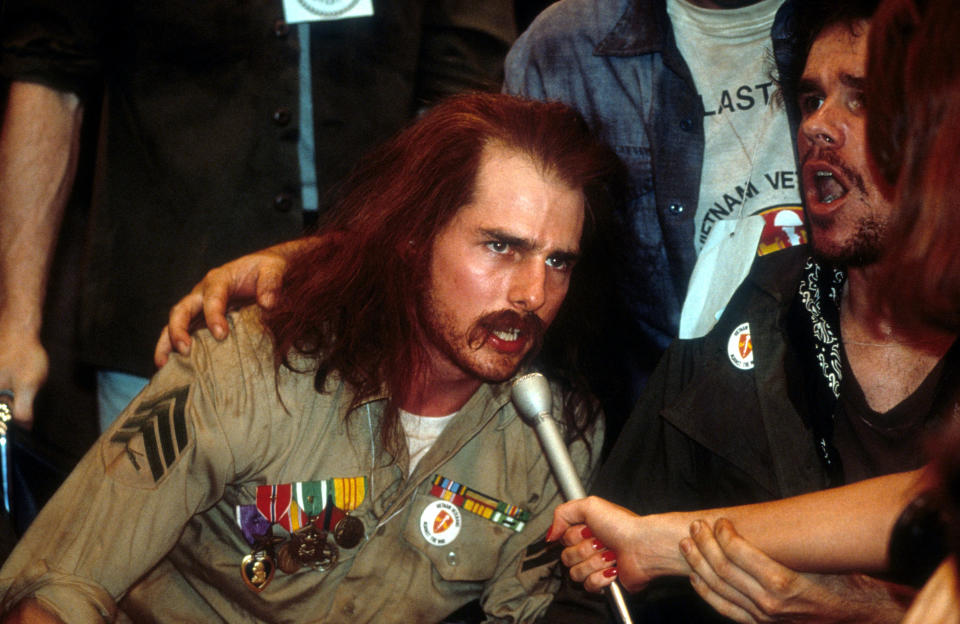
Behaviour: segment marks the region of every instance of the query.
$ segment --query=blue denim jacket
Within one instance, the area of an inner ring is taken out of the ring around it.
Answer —
[[[625,216],[635,238],[628,266],[622,267],[623,294],[632,326],[621,339],[630,353],[634,390],[637,394],[663,351],[677,334],[681,309],[688,282],[696,260],[693,239],[704,148],[703,108],[687,65],[677,49],[664,0],[565,0],[547,8],[513,46],[506,60],[505,91],[541,99],[561,100],[579,110],[596,133],[615,149],[629,171],[630,185]],[[781,71],[788,59],[789,1],[778,12],[772,34],[776,58]]]

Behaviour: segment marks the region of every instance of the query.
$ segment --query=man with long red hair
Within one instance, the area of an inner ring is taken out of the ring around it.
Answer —
[[[205,330],[195,335],[189,357],[173,357],[88,455],[31,527],[0,573],[2,607],[61,621],[110,620],[120,613],[136,621],[272,621],[437,622],[476,598],[489,620],[527,622],[543,612],[559,582],[543,540],[560,496],[534,432],[516,415],[509,398],[509,380],[543,351],[543,368],[553,377],[555,416],[562,423],[576,468],[585,480],[592,475],[603,439],[597,411],[572,373],[588,322],[589,287],[602,287],[602,280],[588,276],[606,222],[617,162],[568,107],[498,95],[472,95],[444,102],[371,156],[347,183],[316,244],[308,244],[290,261],[276,305],[266,313],[252,306],[232,315],[229,340],[216,341]],[[570,289],[583,289],[568,306],[560,307]]]

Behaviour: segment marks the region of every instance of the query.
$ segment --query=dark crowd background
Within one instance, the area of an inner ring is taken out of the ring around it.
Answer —
[[[79,270],[84,260],[84,235],[87,225],[96,136],[98,104],[94,100],[86,103],[79,166],[71,197],[65,211],[50,276],[43,316],[42,340],[50,359],[49,377],[35,399],[35,419],[32,432],[18,436],[18,445],[50,462],[55,471],[66,475],[99,436],[96,408],[96,387],[94,370],[78,361],[76,355],[76,323],[79,300]],[[555,0],[514,0],[518,32],[522,32],[539,13]],[[0,564],[16,543],[16,532],[5,514],[0,514]],[[34,484],[39,503],[44,502],[56,488],[56,483]],[[0,80],[0,111],[5,110],[9,84]]]

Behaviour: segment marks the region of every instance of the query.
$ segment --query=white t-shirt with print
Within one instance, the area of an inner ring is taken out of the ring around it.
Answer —
[[[779,97],[771,36],[775,15],[784,0],[766,0],[738,9],[704,9],[684,0],[667,0],[667,7],[678,48],[689,67],[704,107],[705,150],[695,222],[694,242],[698,257],[681,316],[680,338],[703,336],[714,324],[733,292],[747,274],[758,250],[773,250],[806,241],[794,231],[777,233],[778,247],[762,246],[761,236],[769,236],[768,229],[802,220],[799,180],[787,115]],[[785,209],[791,214],[775,218],[775,214]]]

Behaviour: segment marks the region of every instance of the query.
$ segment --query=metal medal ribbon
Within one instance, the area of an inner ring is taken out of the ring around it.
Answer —
[[[531,514],[517,506],[501,501],[437,474],[433,480],[433,485],[430,492],[433,496],[449,502],[467,511],[518,532],[522,531]]]
[[[368,478],[362,476],[349,478],[337,478],[321,481],[296,483],[294,488],[300,505],[310,516],[315,527],[326,532],[331,532],[335,541],[340,547],[348,549],[356,547],[364,537],[365,531],[361,520],[348,514],[364,502]]]
[[[336,565],[339,557],[338,547],[354,548],[362,541],[365,531],[362,520],[348,514],[364,502],[366,490],[366,477],[354,477],[271,485],[256,486],[256,504],[236,506],[236,519],[244,537],[254,550],[241,561],[241,575],[248,586],[259,592],[270,582],[276,567],[291,575],[306,565],[324,571]],[[289,540],[270,535],[271,528],[275,523],[281,526],[290,534]],[[283,542],[275,552],[273,546],[279,542]],[[329,542],[328,535],[332,536],[334,543]]]

